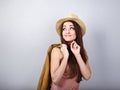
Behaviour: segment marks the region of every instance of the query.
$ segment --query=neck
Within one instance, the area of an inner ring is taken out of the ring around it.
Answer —
[[[69,45],[74,41],[70,41],[66,43],[68,44]]]

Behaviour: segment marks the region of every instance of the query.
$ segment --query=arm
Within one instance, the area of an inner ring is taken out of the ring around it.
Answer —
[[[51,53],[51,74],[52,80],[56,85],[58,83],[63,75],[67,64],[68,56],[67,53],[66,55],[65,57],[64,53],[60,53],[62,52],[60,51],[65,51],[63,52],[68,53],[67,50],[66,46],[64,49],[64,45],[62,49],[61,47],[61,50],[58,48],[53,48],[53,49]],[[64,58],[63,56],[64,54]]]
[[[86,61],[86,65],[84,62],[80,54],[76,55],[75,56],[79,65],[80,69],[82,75],[85,80],[89,80],[91,76],[91,71],[88,60]]]
[[[91,71],[88,60],[87,60],[85,64],[84,62],[79,52],[80,52],[80,47],[74,40],[71,44],[71,50],[75,56],[77,61],[80,68],[80,71],[82,75],[85,80],[89,80],[91,76]]]

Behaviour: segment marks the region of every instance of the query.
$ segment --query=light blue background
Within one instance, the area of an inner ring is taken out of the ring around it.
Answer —
[[[89,62],[92,70],[92,78],[88,81],[82,81],[80,85],[81,90],[106,89],[120,89],[120,51],[119,46],[120,48],[120,39],[119,41],[120,35],[120,0],[0,0],[0,90],[36,90],[37,85],[44,61],[48,46],[53,43],[60,43],[59,37],[55,30],[55,24],[58,19],[67,15],[70,13],[75,13],[85,22],[87,29],[86,35],[84,37],[84,44],[88,53],[89,58]]]

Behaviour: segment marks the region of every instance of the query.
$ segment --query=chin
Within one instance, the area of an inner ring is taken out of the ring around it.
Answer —
[[[75,40],[76,39],[70,38],[65,38],[67,39],[63,39],[67,42],[71,42]]]
[[[66,40],[67,43],[70,43],[75,40]]]

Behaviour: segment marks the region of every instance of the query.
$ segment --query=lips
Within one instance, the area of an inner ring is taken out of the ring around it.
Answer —
[[[66,37],[71,37],[73,35],[63,35]]]

